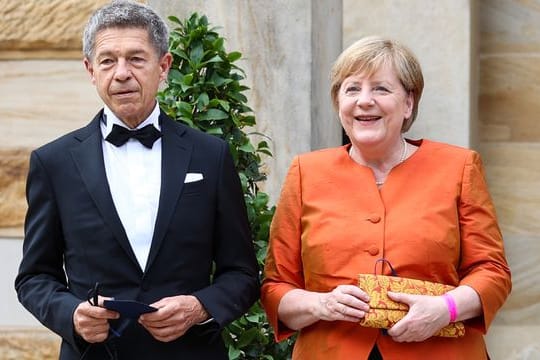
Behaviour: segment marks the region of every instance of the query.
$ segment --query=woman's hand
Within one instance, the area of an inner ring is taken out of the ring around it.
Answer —
[[[319,294],[319,305],[316,309],[315,315],[321,320],[332,321],[338,320],[354,322],[358,322],[364,318],[366,312],[369,311],[369,298],[366,293],[356,286],[350,285],[340,285],[330,292]]]
[[[409,308],[407,315],[388,330],[388,334],[397,342],[418,342],[423,341],[436,334],[442,328],[449,324],[450,318],[449,312],[445,301],[442,296],[413,295],[402,293],[388,292],[389,298],[395,301],[407,304]]]
[[[361,320],[369,309],[368,303],[369,299],[368,295],[362,290],[356,286],[352,285],[340,285],[330,292],[324,293],[308,291],[300,289],[291,290],[284,295],[281,300],[278,309],[278,315],[280,320],[289,328],[293,330],[298,330],[310,325],[320,320],[330,321],[334,321],[338,320],[343,321],[357,322]]]

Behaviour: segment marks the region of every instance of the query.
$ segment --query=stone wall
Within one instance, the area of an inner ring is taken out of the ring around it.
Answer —
[[[24,197],[25,178],[27,173],[29,151],[87,122],[100,106],[100,102],[85,72],[81,59],[81,40],[82,28],[91,12],[108,0],[58,0],[36,1],[0,0],[0,103],[0,268],[4,267],[0,273],[0,294],[3,298],[0,312],[0,360],[41,360],[58,359],[60,337],[45,329],[18,304],[13,287],[13,282],[21,252],[20,240],[26,204]],[[18,242],[17,248],[11,245]]]
[[[53,58],[80,58],[80,36],[89,14],[108,1],[104,0],[58,0],[36,1],[0,0],[0,16],[2,20],[0,24],[0,59],[13,58],[19,59],[38,58],[48,59]]]
[[[24,187],[28,164],[28,156],[29,150],[24,148],[6,149],[0,148],[0,205],[0,228],[3,228],[5,233],[10,233],[15,236],[23,224],[24,215],[26,211],[26,205],[24,195]]]
[[[540,259],[540,127],[538,123],[540,110],[540,7],[538,1],[480,0],[479,23],[480,34],[479,61],[480,76],[479,89],[480,148],[486,165],[487,175],[505,239],[507,254],[513,274],[513,288],[511,296],[490,330],[487,344],[497,359],[540,359]]]
[[[81,58],[81,38],[83,27],[89,14],[108,0],[60,0],[36,1],[0,0],[0,94],[0,236],[14,237],[22,235],[21,227],[26,209],[24,190],[29,152],[34,148],[84,124],[100,106],[98,98],[85,73]]]

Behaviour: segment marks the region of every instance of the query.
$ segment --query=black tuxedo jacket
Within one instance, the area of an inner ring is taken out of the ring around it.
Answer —
[[[226,142],[175,122],[162,113],[160,117],[162,132],[162,179],[157,218],[146,269],[141,269],[132,250],[112,199],[105,173],[100,126],[101,111],[89,125],[64,136],[32,152],[27,185],[28,210],[26,219],[23,258],[15,284],[20,301],[41,323],[63,337],[60,359],[78,359],[89,345],[75,335],[72,318],[75,309],[97,281],[102,285],[101,295],[150,303],[165,297],[183,294],[195,295],[215,320],[206,325],[196,325],[176,341],[165,343],[157,341],[135,321],[128,323],[121,337],[106,341],[117,351],[119,359],[227,359],[220,333],[221,328],[247,311],[259,295],[258,270],[252,245],[241,186]],[[103,344],[95,344],[88,350],[85,359],[107,359]],[[185,183],[186,173],[201,173],[204,180]],[[126,326],[124,319],[114,326]],[[146,179],[140,178],[140,183],[143,187]]]

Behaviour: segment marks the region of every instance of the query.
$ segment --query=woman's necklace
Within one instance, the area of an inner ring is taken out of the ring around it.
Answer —
[[[401,137],[403,145],[403,148],[401,156],[398,163],[395,165],[394,166],[394,167],[404,162],[407,154],[408,146],[407,148],[407,143],[403,136]],[[381,181],[376,181],[376,185],[378,186],[382,186],[384,184],[385,180]]]
[[[402,138],[403,148],[402,153],[400,157],[399,161],[394,167],[404,162],[406,158],[407,155],[408,145],[403,136]],[[378,186],[382,186],[383,185],[385,181],[376,181],[376,185]],[[349,155],[352,159],[352,149],[353,151],[352,145],[349,151]]]

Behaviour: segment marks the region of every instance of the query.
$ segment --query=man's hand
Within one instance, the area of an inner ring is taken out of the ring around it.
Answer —
[[[159,309],[157,311],[142,315],[139,319],[139,323],[147,329],[155,339],[164,342],[169,342],[175,340],[186,333],[193,325],[204,321],[208,319],[209,315],[197,298],[190,295],[181,295],[177,296],[164,298],[150,305]]]
[[[75,310],[73,317],[73,321],[75,330],[79,336],[89,343],[103,342],[107,339],[109,331],[109,326],[108,319],[115,319],[119,318],[119,314],[117,312],[105,309],[106,308],[101,307],[105,298],[99,296],[99,302],[100,306],[94,306],[85,301],[79,304]]]

